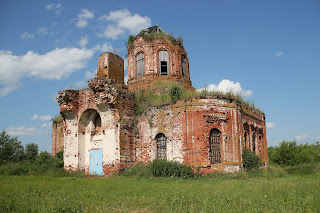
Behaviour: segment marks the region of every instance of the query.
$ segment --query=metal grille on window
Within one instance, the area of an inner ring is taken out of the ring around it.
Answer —
[[[210,143],[209,156],[211,164],[220,163],[221,163],[221,132],[217,129],[213,129],[210,134]]]
[[[166,159],[166,138],[164,134],[160,133],[156,136],[157,144],[157,159]]]
[[[160,51],[159,54],[159,63],[160,75],[168,75],[170,71],[169,66],[169,53],[166,51]]]
[[[186,76],[186,59],[185,55],[181,55],[181,59],[182,71],[182,75],[185,76]]]
[[[137,56],[136,61],[136,67],[137,77],[142,77],[144,74],[144,55],[143,53],[139,53]]]

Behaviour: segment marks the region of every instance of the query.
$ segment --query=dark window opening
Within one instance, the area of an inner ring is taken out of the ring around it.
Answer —
[[[137,56],[136,61],[136,75],[137,77],[141,77],[144,76],[144,57],[143,53],[139,53]]]
[[[167,159],[166,154],[166,141],[167,139],[164,134],[160,133],[159,134],[158,133],[156,137],[157,145],[157,159]]]
[[[257,134],[253,133],[252,144],[252,149],[255,154],[256,147],[255,144],[256,139],[256,135]]]
[[[181,55],[181,59],[182,71],[182,76],[186,76],[186,59],[185,55]]]
[[[212,129],[210,135],[210,141],[209,156],[211,164],[220,163],[221,163],[221,134],[220,130],[216,129]]]
[[[242,148],[246,149],[247,139],[247,132],[244,133],[244,138],[243,145],[244,147]]]
[[[95,128],[97,127],[101,127],[101,118],[99,114],[95,117],[95,118],[93,123]]]
[[[161,75],[168,75],[167,62],[165,61],[161,61]]]
[[[159,54],[159,65],[160,73],[158,74],[163,75],[168,75],[170,73],[169,60],[169,53],[166,51],[160,51]]]

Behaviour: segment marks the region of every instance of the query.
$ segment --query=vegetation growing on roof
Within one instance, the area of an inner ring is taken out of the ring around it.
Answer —
[[[53,123],[53,124],[61,122],[63,119],[61,115],[58,115],[56,116],[52,119],[51,119]]]
[[[179,35],[176,39],[171,32],[171,34],[169,34],[161,32],[155,32],[145,33],[139,32],[141,33],[137,34],[143,37],[148,41],[161,40],[168,40],[172,43],[178,45],[180,45],[183,49],[184,47],[184,41],[182,37],[180,36]],[[132,35],[130,35],[126,44],[128,50],[134,47],[134,43],[135,37]]]
[[[153,107],[158,107],[166,105],[175,104],[178,100],[202,99],[212,98],[229,99],[231,103],[236,103],[238,107],[245,111],[255,111],[261,113],[263,112],[253,104],[255,103],[244,100],[240,94],[235,94],[231,92],[227,93],[216,91],[209,91],[205,89],[201,91],[187,91],[177,86],[174,82],[168,81],[160,81],[155,83],[153,88],[148,90],[143,89],[135,93],[135,98],[136,102],[135,109],[135,114],[139,115],[147,111],[148,108]]]

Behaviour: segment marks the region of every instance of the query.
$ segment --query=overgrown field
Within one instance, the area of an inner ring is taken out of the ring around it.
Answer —
[[[232,179],[233,176],[227,176],[193,179],[171,178],[146,178],[124,177],[65,177],[37,176],[0,176],[0,212],[320,212],[320,173],[308,174],[310,175],[287,175],[276,178],[249,177]]]

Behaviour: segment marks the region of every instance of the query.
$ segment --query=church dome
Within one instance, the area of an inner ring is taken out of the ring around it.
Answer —
[[[183,45],[183,41],[181,37],[175,38],[171,35],[167,33],[161,28],[158,26],[154,26],[143,30],[135,37],[130,35],[127,46],[128,50],[128,89],[132,91],[138,91],[144,89],[153,89],[158,82],[169,82],[187,90],[194,90],[190,81],[189,64],[188,57]]]

